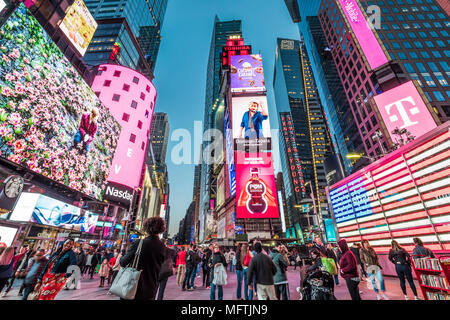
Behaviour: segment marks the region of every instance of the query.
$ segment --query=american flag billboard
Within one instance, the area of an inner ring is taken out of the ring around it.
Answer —
[[[327,193],[337,227],[339,238],[345,238],[350,244],[364,239],[368,239],[377,252],[387,252],[390,248],[391,241],[395,239],[407,250],[412,251],[413,247],[413,237],[419,237],[431,250],[439,252],[450,251],[450,121],[426,134],[328,188]]]

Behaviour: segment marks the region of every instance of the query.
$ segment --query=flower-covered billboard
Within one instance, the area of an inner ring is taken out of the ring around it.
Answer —
[[[1,156],[69,187],[101,200],[121,128],[108,111],[35,19],[22,3],[0,29],[0,152]]]

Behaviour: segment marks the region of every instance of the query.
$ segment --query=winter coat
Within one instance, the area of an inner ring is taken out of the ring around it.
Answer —
[[[42,280],[50,265],[53,261],[53,266],[50,272],[54,274],[61,274],[66,273],[67,269],[70,265],[75,265],[77,264],[76,257],[75,253],[71,250],[68,250],[60,256],[58,257],[59,252],[58,251],[53,254],[52,255],[48,260],[44,268],[38,278],[38,281],[42,281]]]
[[[110,266],[107,262],[103,263],[102,263],[99,270],[99,273],[98,273],[100,277],[107,277],[109,275],[109,271],[111,267]]]
[[[224,267],[226,269],[228,264],[227,264],[225,256],[220,252],[214,252],[216,253],[212,254],[209,260],[208,264],[210,268],[210,280],[212,284],[212,282],[214,278],[214,270],[215,266],[217,263],[221,263]]]
[[[277,268],[273,261],[268,255],[261,253],[257,253],[252,259],[249,265],[247,272],[247,285],[252,285],[253,281],[253,275],[256,275],[256,283],[263,285],[274,285],[274,276],[277,272]]]
[[[368,266],[373,265],[378,266],[379,264],[377,255],[373,248],[369,248],[369,250],[364,249],[366,248],[361,248],[360,250],[360,254],[361,262],[366,265]]]
[[[394,251],[392,248],[389,252],[389,256],[388,257],[390,261],[394,264],[406,265],[410,265],[411,264],[410,255],[404,250]]]
[[[48,259],[44,257],[40,259],[42,260],[37,261],[33,259],[31,263],[30,263],[25,271],[26,271],[27,274],[31,269],[32,267],[35,263],[39,263],[40,265],[33,277],[34,278],[28,279],[26,276],[24,282],[28,283],[32,288],[36,285],[37,281],[38,278],[45,266],[48,261]]]
[[[86,264],[87,258],[85,253],[83,252],[81,252],[77,254],[77,265],[81,268],[85,266]]]
[[[186,261],[185,263],[186,251],[182,250],[184,251],[180,251],[177,253],[176,262],[176,267],[178,267],[180,265],[185,265]]]
[[[339,248],[341,249],[342,255],[342,256],[339,262],[341,272],[341,276],[345,279],[355,278],[359,277],[358,272],[357,265],[357,261],[354,255],[350,250],[345,239],[342,239],[338,241]]]
[[[431,250],[422,246],[417,245],[414,249],[413,251],[413,255],[419,255],[427,257],[435,258],[435,256]],[[417,258],[421,258],[423,257],[419,257]]]
[[[276,267],[277,271],[273,278],[274,284],[283,283],[287,281],[287,275],[285,270],[287,269],[288,265],[288,263],[281,254],[278,250],[274,249],[270,252],[269,256],[272,260]]]
[[[143,241],[141,253],[138,264],[137,269],[142,271],[139,280],[135,297],[135,300],[154,300],[155,298],[158,287],[158,281],[160,270],[165,258],[165,245],[160,240],[158,236],[154,235],[138,241],[134,241],[126,253],[120,260],[120,265],[124,267],[133,262],[138,245],[140,241]]]

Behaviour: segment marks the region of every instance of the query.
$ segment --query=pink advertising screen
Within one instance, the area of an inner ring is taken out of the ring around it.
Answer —
[[[393,141],[397,138],[391,134],[395,128],[403,129],[404,128],[417,138],[436,127],[437,125],[420,94],[412,81],[410,81],[374,97],[374,99],[381,115],[388,131]]]
[[[236,218],[279,218],[276,187],[271,153],[240,153],[236,152],[236,159],[237,209]]]
[[[374,69],[388,62],[388,59],[377,40],[358,4],[357,0],[339,0],[339,2],[353,31],[368,62],[371,68]]]

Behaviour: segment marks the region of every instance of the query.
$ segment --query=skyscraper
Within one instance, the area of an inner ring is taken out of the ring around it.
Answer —
[[[154,160],[159,163],[164,164],[166,160],[167,147],[168,143],[170,127],[168,120],[168,115],[162,112],[158,112],[153,115],[151,131],[150,136],[153,152]]]
[[[224,99],[219,96],[220,82],[221,58],[220,54],[223,46],[225,46],[229,36],[237,35],[241,36],[241,21],[237,20],[221,22],[217,16],[214,18],[214,25],[212,35],[208,61],[206,82],[205,103],[204,120],[203,127],[204,131],[215,127],[215,115],[219,105],[224,105]],[[212,166],[206,163],[202,163],[201,169],[200,184],[199,214],[200,224],[200,242],[204,235],[202,229],[204,230],[207,224],[207,217],[211,220],[210,203],[212,188],[214,188],[212,181],[215,179],[214,174],[211,169]],[[202,146],[202,151],[209,146],[205,142]]]
[[[96,0],[92,1],[86,1],[86,5],[98,23],[98,27],[84,58],[87,64],[94,66],[103,63],[117,60],[121,64],[136,70],[142,73],[152,80],[154,64],[156,57],[148,56],[157,53],[158,50],[151,50],[153,43],[159,47],[160,37],[159,35],[163,21],[167,5],[167,0]],[[153,62],[151,66],[149,62]]]
[[[331,145],[324,115],[307,53],[303,42],[296,40],[279,38],[277,42],[276,57],[274,75],[274,92],[282,133],[280,137],[280,153],[288,215],[290,227],[299,222],[302,229],[311,223],[302,217],[298,208],[303,199],[309,198],[308,194],[313,193],[314,202],[317,212],[326,214],[326,197],[325,193],[326,179],[324,164],[325,159],[331,152]]]

